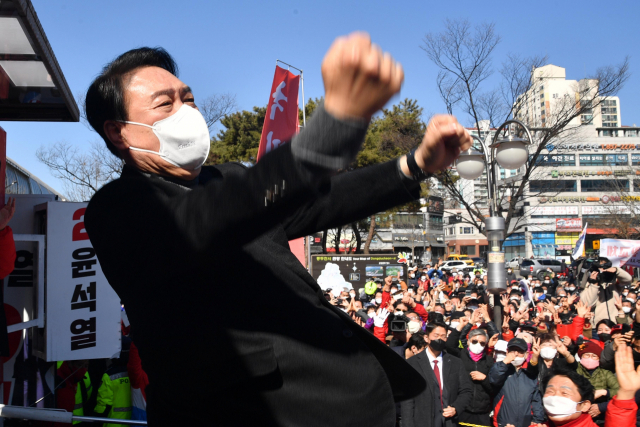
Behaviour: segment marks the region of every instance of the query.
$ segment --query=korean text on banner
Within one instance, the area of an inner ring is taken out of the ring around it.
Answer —
[[[578,258],[583,255],[585,245],[585,241],[587,232],[588,223],[585,223],[584,227],[577,241],[573,252],[572,255],[573,259]]]
[[[46,295],[47,317],[46,321],[47,353],[47,361],[72,360],[102,358],[110,358],[120,352],[120,335],[121,313],[120,299],[106,279],[100,267],[95,253],[84,227],[84,213],[88,203],[63,203],[49,202],[47,206],[47,291]]]
[[[258,160],[265,154],[276,148],[290,139],[298,130],[298,92],[300,76],[296,76],[289,71],[277,66],[276,68],[261,136],[257,158]]]
[[[628,266],[633,267],[640,267],[640,241],[634,240],[610,239],[600,239],[600,256],[608,258],[612,262],[612,266],[617,267],[624,267]]]

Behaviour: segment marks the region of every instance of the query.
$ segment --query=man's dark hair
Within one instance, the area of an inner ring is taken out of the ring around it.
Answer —
[[[616,324],[609,319],[601,319],[596,325],[596,331],[599,326],[599,325],[603,324],[609,328],[613,328]]]
[[[553,369],[549,374],[544,377],[541,383],[542,387],[542,393],[544,393],[550,380],[556,376],[565,376],[575,384],[580,394],[582,401],[587,401],[593,402],[594,396],[594,388],[590,381],[576,372],[564,369]]]
[[[425,330],[425,334],[428,335],[432,332],[435,328],[440,327],[445,329],[445,331],[448,330],[448,326],[444,323],[440,321],[435,321],[437,322],[430,323],[426,325]]]
[[[423,349],[427,344],[426,343],[425,338],[424,340],[425,334],[421,331],[417,332],[411,336],[407,342],[409,350],[410,348],[414,346],[419,350]]]
[[[115,155],[120,157],[118,151],[106,135],[103,128],[106,120],[120,120],[125,121],[129,118],[125,107],[124,90],[127,84],[125,77],[133,71],[141,67],[154,66],[164,69],[174,75],[178,76],[178,67],[172,57],[161,47],[152,48],[144,47],[126,51],[104,67],[101,74],[91,83],[86,95],[84,108],[87,119],[95,131],[104,139],[109,150]]]

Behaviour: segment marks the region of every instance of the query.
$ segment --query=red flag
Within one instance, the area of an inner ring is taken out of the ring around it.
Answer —
[[[300,76],[297,76],[286,70],[277,65],[271,90],[257,157],[258,161],[261,156],[269,152],[288,140],[298,131],[298,92]]]

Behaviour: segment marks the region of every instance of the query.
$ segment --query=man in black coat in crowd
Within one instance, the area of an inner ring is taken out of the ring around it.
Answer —
[[[427,383],[426,389],[416,397],[401,402],[401,415],[403,427],[452,427],[458,425],[458,417],[470,404],[473,388],[471,380],[461,361],[456,357],[444,352],[447,336],[447,324],[436,322],[427,325],[425,330],[429,343],[425,350],[407,360],[409,365],[413,366],[419,374]]]
[[[90,86],[86,98],[87,120],[104,139],[109,149],[126,163],[121,177],[96,192],[85,213],[85,226],[107,279],[125,304],[148,381],[148,425],[301,426],[359,425],[390,426],[396,422],[394,402],[415,396],[425,388],[425,381],[399,356],[326,300],[319,286],[290,251],[287,241],[356,220],[418,198],[420,179],[451,164],[461,151],[471,146],[471,138],[452,116],[437,116],[429,124],[422,144],[413,152],[389,162],[339,175],[354,159],[363,141],[369,120],[401,87],[403,68],[360,33],[336,40],[321,64],[326,98],[305,128],[292,141],[267,154],[251,169],[238,164],[201,167],[208,155],[209,139],[207,125],[197,110],[191,89],[177,78],[174,60],[162,49],[141,48],[127,52],[109,64]],[[239,269],[260,278],[260,286],[241,298],[225,284],[235,281]]]

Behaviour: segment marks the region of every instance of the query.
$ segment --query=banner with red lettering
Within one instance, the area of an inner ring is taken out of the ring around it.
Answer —
[[[298,130],[299,121],[298,118],[298,92],[300,76],[296,76],[289,71],[277,66],[276,68],[261,136],[257,159],[258,160],[265,154],[276,148],[290,139]]]
[[[640,267],[640,241],[634,240],[612,239],[600,239],[600,256],[608,258],[612,262],[612,266],[617,267]]]
[[[88,203],[50,202],[47,205],[47,245],[46,340],[46,360],[51,361],[108,358],[119,355],[121,334],[121,307],[119,298],[104,276],[94,250],[84,227],[84,213]]]

